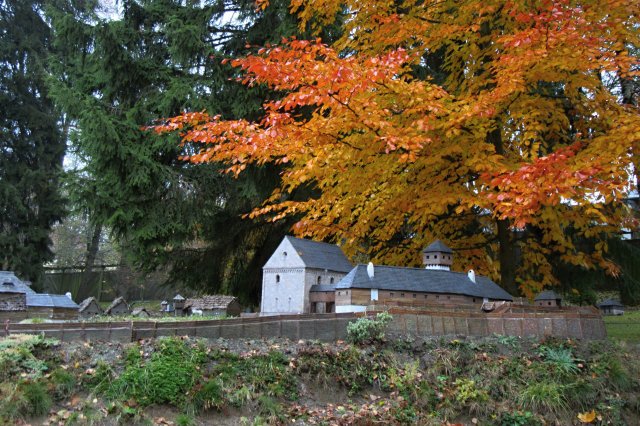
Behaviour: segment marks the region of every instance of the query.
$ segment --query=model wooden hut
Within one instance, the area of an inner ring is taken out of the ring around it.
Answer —
[[[624,315],[624,306],[620,301],[611,299],[606,299],[597,305],[603,315]]]
[[[208,295],[197,298],[190,298],[186,300],[183,309],[188,314],[193,314],[194,312],[200,312],[204,315],[217,316],[239,316],[241,312],[241,306],[236,297],[225,295]]]
[[[105,311],[105,314],[110,315],[127,315],[131,312],[129,306],[123,297],[117,297]]]
[[[143,307],[137,307],[133,309],[131,314],[135,317],[145,318],[149,318],[151,316],[149,312]]]
[[[98,315],[102,315],[103,311],[95,297],[89,297],[82,301],[79,307],[79,314],[81,318],[87,318]]]
[[[551,290],[547,290],[540,293],[535,297],[534,302],[535,306],[545,307],[549,308],[550,307],[561,307],[562,298],[558,294]]]

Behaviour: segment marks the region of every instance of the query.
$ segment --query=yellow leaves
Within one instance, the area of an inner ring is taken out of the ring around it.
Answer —
[[[590,423],[594,422],[596,418],[596,414],[595,410],[591,410],[591,411],[583,413],[579,413],[577,416],[581,423]]]

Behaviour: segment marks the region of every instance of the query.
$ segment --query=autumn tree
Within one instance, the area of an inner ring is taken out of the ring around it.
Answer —
[[[160,132],[180,130],[187,159],[194,163],[224,162],[231,173],[240,174],[249,164],[283,164],[282,184],[251,216],[265,215],[274,221],[292,215],[302,216],[293,228],[298,235],[340,242],[351,256],[361,251],[378,262],[417,265],[419,249],[436,237],[444,240],[459,252],[456,268],[472,267],[497,278],[506,289],[530,295],[543,287],[559,284],[552,263],[558,261],[588,269],[599,268],[616,274],[616,265],[607,258],[606,238],[617,232],[626,215],[620,200],[629,178],[631,159],[640,136],[637,107],[622,103],[618,92],[604,84],[605,76],[633,77],[637,59],[629,55],[627,46],[638,46],[637,0],[581,1],[406,1],[388,2],[314,0],[293,2],[292,10],[308,27],[319,28],[342,14],[347,15],[342,38],[330,46],[314,40],[283,40],[279,46],[267,46],[257,54],[232,63],[244,71],[242,83],[252,86],[265,85],[283,93],[281,98],[265,102],[261,120],[231,120],[197,111],[180,115],[156,128]],[[314,188],[315,195],[302,200],[290,197],[300,187]]]

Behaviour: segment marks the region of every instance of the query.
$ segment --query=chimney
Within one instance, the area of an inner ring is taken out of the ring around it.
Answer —
[[[474,283],[476,283],[475,273],[473,269],[470,269],[468,272],[468,278]]]
[[[372,262],[369,262],[367,266],[367,273],[369,277],[369,279],[373,279],[374,277],[374,266]]]

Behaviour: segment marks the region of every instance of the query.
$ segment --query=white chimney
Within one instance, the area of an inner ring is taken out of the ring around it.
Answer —
[[[71,292],[67,292],[65,293],[66,297],[67,297],[71,300],[73,301]]]
[[[373,279],[374,277],[374,266],[372,262],[369,262],[367,266],[367,273],[370,279]]]
[[[474,283],[476,283],[475,274],[474,270],[472,269],[471,268],[468,272],[468,278]]]

